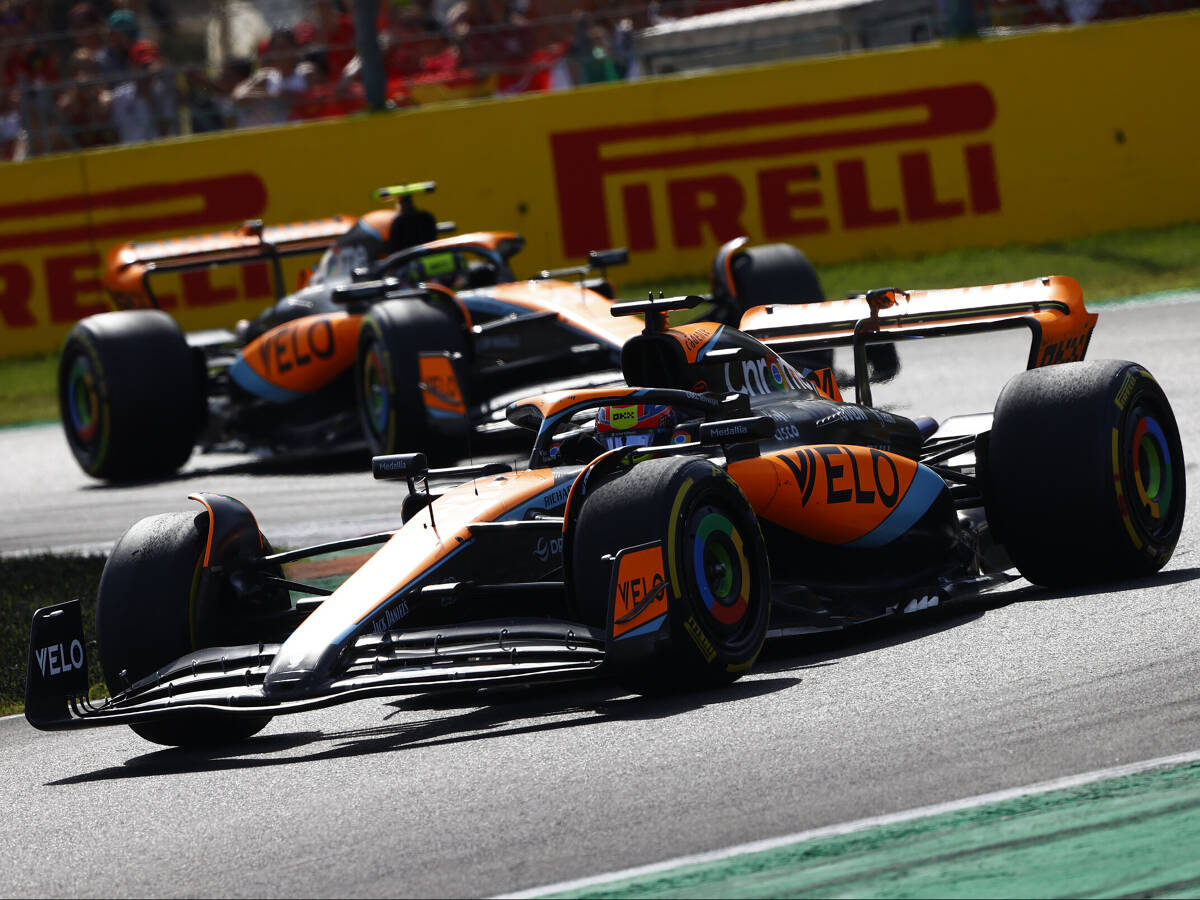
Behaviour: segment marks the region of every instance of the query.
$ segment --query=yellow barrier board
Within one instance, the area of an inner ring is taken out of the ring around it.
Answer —
[[[528,247],[515,262],[518,275],[580,262],[590,249],[629,246],[632,264],[611,274],[625,284],[705,272],[719,243],[743,233],[756,242],[791,241],[819,262],[1052,240],[1128,227],[1161,225],[1200,218],[1200,170],[1193,157],[1200,140],[1200,68],[1183,64],[1200,44],[1200,12],[959,42],[530,96],[98,151],[0,167],[0,356],[56,350],[72,320],[106,307],[97,279],[107,250],[124,241],[228,229],[254,217],[276,223],[367,211],[370,192],[381,184],[436,179],[439,189],[422,203],[464,230],[511,229],[526,235]],[[163,277],[164,302],[187,328],[228,326],[269,302],[260,279],[243,279],[235,270],[214,270],[201,277]]]

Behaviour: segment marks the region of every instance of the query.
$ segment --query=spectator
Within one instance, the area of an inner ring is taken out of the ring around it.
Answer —
[[[422,70],[424,59],[440,51],[445,45],[445,36],[437,27],[431,28],[431,20],[424,16],[420,10],[411,6],[391,6],[388,11],[386,31],[382,34],[384,67],[389,80],[417,76]]]
[[[117,9],[110,14],[107,21],[108,30],[107,53],[107,68],[117,74],[124,75],[130,72],[134,65],[130,58],[132,48],[140,39],[140,29],[136,16],[130,9]]]
[[[109,118],[111,97],[100,78],[100,68],[88,47],[80,46],[75,49],[70,59],[71,83],[57,96],[56,107],[60,122],[65,133],[66,143],[69,148],[86,148],[112,143],[115,139]]]
[[[73,6],[67,14],[67,27],[76,49],[84,49],[97,64],[102,66],[106,65],[108,56],[105,46],[104,34],[100,14],[91,2],[80,2]]]
[[[297,50],[295,38],[290,30],[280,29],[273,32],[261,60],[259,70],[237,85],[231,94],[237,111],[236,115],[239,126],[276,124],[288,121],[293,105],[303,98],[308,89],[307,70],[297,71]]]
[[[213,80],[201,69],[189,69],[186,74],[187,104],[192,133],[204,133],[233,127],[238,123],[232,94],[237,85],[253,74],[253,61],[243,58],[232,58],[225,61],[217,78]]]
[[[0,60],[9,83],[20,86],[21,82],[39,86],[52,84],[60,80],[57,62],[46,43],[36,39],[35,9],[28,4],[14,0],[0,0]]]
[[[291,115],[292,119],[308,119],[341,117],[365,108],[365,95],[360,81],[344,77],[334,82],[326,68],[326,55],[321,52],[315,52],[306,56],[296,69],[305,72],[309,87],[302,99],[293,107]]]
[[[164,76],[160,53],[156,44],[147,40],[139,40],[129,47],[128,57],[133,77],[122,83],[112,92],[111,107],[111,118],[121,143],[138,143],[177,133],[177,103],[173,86]]]
[[[610,54],[608,35],[602,25],[594,21],[589,14],[576,10],[575,17],[575,38],[567,54],[571,66],[574,82],[579,85],[619,80],[619,74]]]
[[[535,48],[532,29],[524,11],[528,6],[516,6],[494,0],[463,0],[451,8],[448,14],[449,30],[462,49],[463,65],[485,75],[501,72],[511,72],[526,65]]]
[[[22,160],[26,157],[28,136],[21,120],[18,104],[18,91],[16,87],[5,82],[5,76],[0,72],[0,159],[8,161]]]
[[[328,70],[335,80],[340,79],[343,71],[356,54],[355,35],[353,20],[346,3],[341,0],[316,0],[319,22],[318,30],[325,50]]]

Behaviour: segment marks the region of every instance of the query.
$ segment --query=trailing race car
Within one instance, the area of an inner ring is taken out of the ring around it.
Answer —
[[[699,297],[614,306],[613,314],[645,313],[646,326],[622,348],[625,386],[542,394],[511,405],[510,420],[537,431],[528,469],[429,470],[422,453],[378,456],[374,476],[408,482],[397,531],[276,553],[244,504],[223,495],[193,494],[203,509],[143,519],[121,537],[106,564],[98,593],[97,630],[100,662],[112,699],[89,704],[79,602],[39,610],[32,626],[26,715],[45,730],[124,723],[152,742],[183,745],[245,739],[274,716],[369,696],[610,676],[637,692],[727,685],[750,669],[768,635],[819,632],[950,603],[1012,580],[1013,568],[1038,585],[1067,586],[1150,574],[1168,562],[1180,533],[1185,506],[1185,470],[1178,430],[1168,400],[1150,373],[1133,361],[1082,362],[1095,321],[1073,279],[1057,277],[980,289],[905,293],[887,288],[853,300],[750,310],[740,330],[714,322],[667,327],[666,312],[699,304]],[[872,343],[1025,327],[1033,335],[1027,366],[1003,388],[992,414],[910,419],[868,406],[867,349]],[[779,352],[851,346],[858,402],[845,402],[829,370],[798,372]],[[448,479],[462,482],[442,493],[432,489]]]
[[[156,478],[175,472],[195,448],[299,457],[367,446],[377,455],[417,447],[440,459],[461,456],[470,433],[510,429],[503,412],[508,402],[531,391],[619,382],[620,345],[639,328],[608,314],[614,301],[605,269],[628,259],[623,249],[591,253],[588,264],[517,282],[509,263],[525,242],[513,232],[479,232],[438,238],[438,232],[454,229],[413,204],[413,194],[434,189],[432,182],[382,189],[377,195],[397,198],[397,209],[268,228],[252,222],[236,232],[122,246],[112,251],[105,283],[118,310],[89,317],[74,325],[64,344],[59,367],[60,410],[66,437],[79,466],[95,477],[115,480]],[[217,264],[249,264],[244,279],[273,279],[278,303],[233,329],[184,333],[160,305],[150,281],[164,271],[207,278],[201,270]],[[818,278],[801,252],[785,244],[745,249],[743,239],[728,243],[716,257],[711,310],[724,321],[735,322],[750,295],[762,302],[821,300]],[[305,287],[283,296],[281,257],[324,250]]]

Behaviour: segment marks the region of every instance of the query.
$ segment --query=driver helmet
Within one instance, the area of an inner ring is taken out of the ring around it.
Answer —
[[[670,406],[650,404],[632,404],[600,407],[597,411],[596,418],[595,436],[606,449],[639,445],[660,445],[670,443],[678,418]]]

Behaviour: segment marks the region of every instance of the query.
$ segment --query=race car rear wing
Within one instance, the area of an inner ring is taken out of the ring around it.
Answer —
[[[103,283],[118,308],[160,307],[150,284],[150,276],[156,273],[196,270],[211,266],[268,261],[273,265],[275,298],[281,298],[285,292],[281,258],[323,251],[355,224],[356,218],[346,214],[323,219],[264,227],[260,220],[252,220],[231,231],[119,245],[110,252]]]
[[[278,301],[286,292],[281,260],[285,258],[322,252],[353,227],[358,219],[347,214],[322,219],[266,226],[259,220],[249,220],[235,230],[202,235],[195,235],[150,242],[136,242],[119,245],[110,252],[102,282],[117,308],[158,308],[160,304],[150,284],[150,277],[157,273],[192,271],[219,265],[233,265],[267,261],[272,267],[274,296]],[[435,229],[440,236],[456,230],[455,222],[438,222]]]
[[[845,300],[789,305],[760,306],[746,311],[739,328],[781,353],[785,353],[848,345],[854,349],[856,403],[871,405],[867,346],[874,344],[973,333],[1025,328],[1031,332],[1031,345],[1026,364],[1028,368],[1083,359],[1098,316],[1086,310],[1080,285],[1070,277],[1052,276],[1022,282],[956,289],[907,292],[887,287]]]

